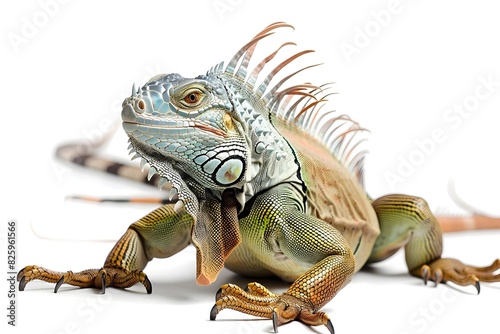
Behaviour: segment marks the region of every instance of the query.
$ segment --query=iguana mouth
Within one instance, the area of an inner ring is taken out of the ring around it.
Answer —
[[[199,122],[194,122],[194,126],[193,127],[197,128],[203,131],[209,132],[217,136],[222,137],[226,137],[226,133],[223,130],[217,129],[213,127],[203,123]]]
[[[203,122],[195,121],[186,122],[185,126],[172,126],[168,125],[144,124],[138,122],[122,121],[123,127],[126,132],[131,132],[135,130],[135,127],[142,127],[173,130],[172,132],[176,131],[180,131],[184,129],[191,128],[191,129],[195,128],[203,131],[208,132],[219,137],[225,138],[226,134],[223,130],[217,129]]]

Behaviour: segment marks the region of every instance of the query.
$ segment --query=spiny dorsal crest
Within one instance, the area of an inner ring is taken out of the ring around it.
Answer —
[[[257,64],[249,74],[248,67],[258,43],[265,38],[274,34],[274,30],[286,27],[294,29],[292,25],[282,22],[277,22],[268,26],[247,43],[234,55],[225,68],[222,62],[210,70],[207,74],[225,73],[234,77],[248,85],[255,95],[259,97],[268,108],[270,113],[310,134],[328,147],[334,156],[350,170],[358,179],[363,184],[364,159],[367,152],[361,149],[361,144],[367,139],[358,135],[366,130],[346,115],[338,115],[334,110],[322,111],[328,98],[335,93],[328,91],[332,88],[330,83],[318,86],[310,83],[297,84],[281,89],[283,85],[290,79],[303,71],[319,65],[315,64],[303,67],[284,77],[272,86],[270,86],[272,79],[288,65],[298,58],[314,50],[305,50],[294,54],[281,62],[257,83],[260,78],[261,71],[267,66],[284,47],[297,45],[292,42],[283,43],[274,51]]]

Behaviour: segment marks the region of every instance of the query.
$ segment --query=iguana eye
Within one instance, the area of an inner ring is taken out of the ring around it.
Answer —
[[[199,105],[203,99],[205,95],[201,90],[197,89],[193,89],[189,90],[184,93],[184,97],[181,99],[181,103],[186,106],[189,107],[195,107]]]
[[[185,102],[191,104],[197,103],[199,101],[200,95],[198,92],[192,92],[184,98]]]
[[[181,116],[191,118],[196,117],[201,113],[205,112],[210,105],[213,97],[209,83],[205,84],[204,80],[190,79],[178,85],[173,85],[168,92],[170,104],[175,112],[181,115]]]

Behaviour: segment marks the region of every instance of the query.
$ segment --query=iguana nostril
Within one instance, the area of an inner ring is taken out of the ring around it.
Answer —
[[[137,99],[136,106],[136,112],[141,113],[145,111],[146,107],[144,100],[140,99],[138,101]]]

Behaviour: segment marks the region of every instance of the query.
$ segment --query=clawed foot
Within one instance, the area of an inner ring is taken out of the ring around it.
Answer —
[[[106,287],[127,288],[139,282],[144,285],[148,294],[152,293],[152,286],[146,275],[142,271],[138,270],[127,272],[122,269],[116,268],[106,268],[85,270],[77,273],[70,271],[64,273],[50,270],[34,265],[32,266],[27,266],[18,273],[17,279],[19,282],[19,290],[23,292],[28,282],[36,279],[45,281],[51,283],[56,283],[54,290],[56,294],[62,284],[68,284],[84,288],[99,288],[104,295]]]
[[[296,320],[301,321],[311,326],[324,325],[327,327],[331,334],[334,334],[334,328],[328,316],[323,312],[314,312],[310,304],[306,301],[301,300],[285,293],[277,295],[271,292],[259,283],[250,283],[245,290],[233,284],[224,284],[216,294],[216,302],[211,311],[210,316],[210,320],[215,320],[218,313],[224,309],[233,309],[247,314],[272,319],[274,331],[277,332],[280,325]]]
[[[500,259],[495,260],[490,266],[484,267],[480,267],[468,266],[457,260],[453,259],[444,259],[440,258],[431,263],[411,271],[412,275],[423,278],[425,283],[429,280],[435,281],[437,287],[437,284],[449,281],[462,286],[471,285],[475,286],[479,295],[480,289],[480,281],[487,282],[500,282],[500,274],[494,274],[500,267]]]

